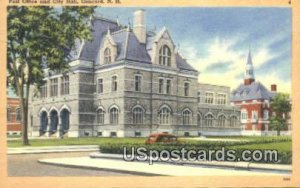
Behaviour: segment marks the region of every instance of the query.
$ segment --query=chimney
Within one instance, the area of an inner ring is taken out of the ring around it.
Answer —
[[[139,42],[145,44],[146,42],[146,33],[145,16],[145,10],[141,9],[134,12],[134,16],[133,31],[137,38]]]
[[[271,92],[277,92],[277,85],[276,84],[272,84],[271,87]]]

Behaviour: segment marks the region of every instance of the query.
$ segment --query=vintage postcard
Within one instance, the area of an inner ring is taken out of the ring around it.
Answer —
[[[88,0],[8,0],[1,8],[1,111],[1,162],[2,166],[0,187],[89,187],[275,187],[282,186],[295,187],[300,186],[299,173],[299,123],[300,71],[299,66],[300,22],[299,1],[251,1],[242,3],[238,1],[205,1],[201,2],[173,1]]]

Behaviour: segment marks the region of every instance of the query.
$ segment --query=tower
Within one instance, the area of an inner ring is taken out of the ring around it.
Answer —
[[[249,85],[253,82],[255,81],[254,73],[253,62],[252,64],[251,50],[249,49],[248,57],[246,66],[245,67],[244,81],[244,85]]]

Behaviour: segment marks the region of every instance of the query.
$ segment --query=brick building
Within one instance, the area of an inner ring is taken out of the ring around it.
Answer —
[[[270,117],[272,113],[271,105],[272,99],[276,94],[277,90],[277,85],[273,84],[271,85],[269,90],[261,83],[255,80],[253,64],[251,54],[250,50],[245,68],[244,79],[244,83],[242,84],[232,91],[231,96],[231,103],[236,106],[240,107],[241,111],[241,115],[242,133],[244,135],[257,135],[276,134],[276,131],[272,131],[270,127]],[[290,124],[283,133],[284,134],[289,134]]]
[[[21,134],[22,126],[22,122],[21,124],[22,119],[22,115],[20,105],[20,101],[18,97],[15,93],[12,88],[8,88],[7,91],[7,134],[10,135],[19,135]]]

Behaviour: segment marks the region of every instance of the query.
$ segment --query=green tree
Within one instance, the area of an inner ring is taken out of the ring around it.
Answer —
[[[29,7],[22,6],[18,7],[8,7],[7,33],[7,62],[8,82],[15,90],[19,98],[22,111],[22,137],[23,145],[29,145],[28,134],[28,104],[30,87],[34,86],[38,88],[42,85],[44,76],[42,69],[46,67],[53,71],[63,71],[68,69],[69,54],[75,43],[75,39],[91,39],[90,19],[94,12],[95,7],[63,7],[59,8],[49,7]]]
[[[279,136],[280,135],[280,131],[284,129],[286,127],[287,123],[287,116],[288,114],[291,110],[291,106],[288,94],[280,93],[278,93],[273,99],[271,105],[272,112],[274,112],[274,114],[270,119],[270,126],[277,131],[277,135]]]

